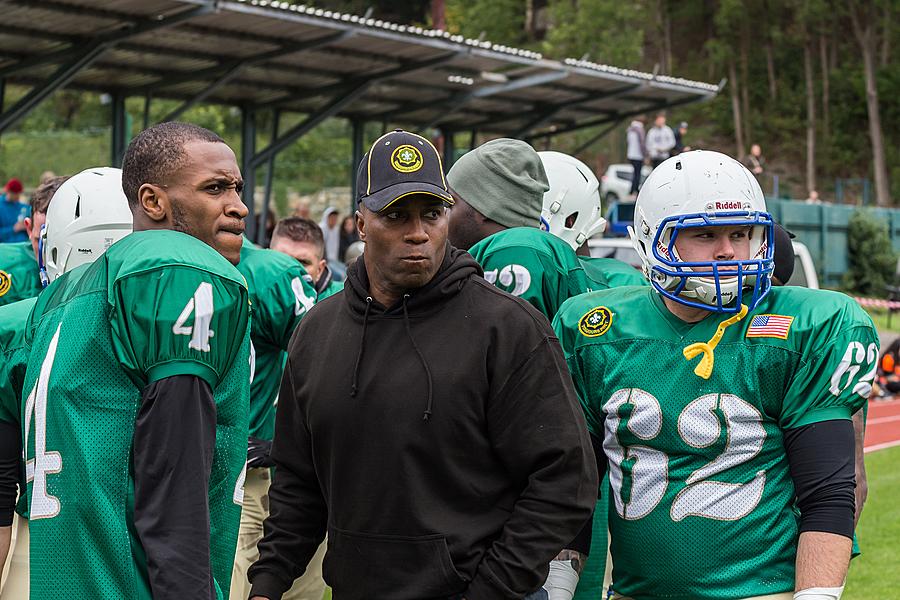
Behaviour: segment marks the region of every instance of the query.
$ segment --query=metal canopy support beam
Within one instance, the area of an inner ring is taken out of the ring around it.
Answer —
[[[592,145],[607,135],[620,125],[623,120],[620,119],[613,122],[607,127],[602,130],[597,134],[581,145],[572,152],[573,155],[578,155]]]
[[[127,122],[125,104],[125,96],[121,93],[117,92],[112,95],[111,112],[112,121],[111,160],[111,165],[117,167],[121,167],[122,161],[126,148],[128,134],[127,129]]]
[[[270,102],[258,105],[259,108],[273,108],[289,102],[310,98],[340,94],[347,90],[353,89],[364,83],[372,83],[402,74],[407,75],[420,70],[433,67],[450,61],[465,53],[465,51],[455,51],[420,61],[405,63],[399,66],[377,72],[367,76],[356,77],[350,80],[313,89],[304,94],[287,94]]]
[[[364,155],[364,137],[365,121],[358,119],[351,120],[352,132],[352,148],[351,171],[350,175],[351,181],[351,205],[354,212],[357,208],[358,187],[357,182],[357,175],[358,167]]]
[[[535,128],[544,124],[555,116],[564,109],[573,107],[586,102],[602,99],[609,99],[626,94],[641,88],[645,84],[629,84],[601,94],[585,95],[579,98],[554,105],[518,130],[513,135],[513,137],[522,137]]]
[[[443,111],[441,116],[426,124],[422,129],[428,129],[434,127],[448,116],[455,113],[473,100],[545,84],[560,80],[568,76],[569,71],[551,71],[521,78],[504,83],[485,87],[466,93],[456,94],[444,103],[448,106],[447,110]]]
[[[611,116],[588,120],[580,123],[576,123],[567,127],[535,134],[527,137],[530,141],[534,140],[571,132],[594,126],[606,124],[615,121],[620,121],[633,116],[649,112],[677,107],[683,105],[697,102],[699,98],[693,97],[689,97],[678,101],[672,102],[661,102],[635,110],[622,113],[616,113]]]
[[[267,228],[267,222],[269,211],[269,205],[272,197],[275,163],[275,155],[272,155],[268,160],[266,172],[264,198],[255,241],[260,244],[267,245],[269,240],[266,239]],[[281,111],[275,110],[273,116],[271,139],[270,143],[274,143],[277,139],[281,116]]]
[[[445,172],[451,168],[455,157],[454,138],[454,134],[452,130],[442,128],[441,133],[443,140],[443,155],[442,159]]]
[[[74,59],[61,67],[42,85],[34,88],[14,105],[0,115],[0,132],[5,131],[22,118],[47,97],[70,81],[80,70],[95,60],[106,48],[105,44],[97,43],[84,50]]]
[[[142,126],[142,130],[146,130],[149,126],[150,120],[150,114],[152,99],[152,94],[148,92],[144,98],[143,121]]]
[[[215,9],[214,2],[208,2],[203,5],[164,18],[142,21],[138,24],[117,32],[100,36],[77,52],[67,50],[65,56],[74,57],[69,62],[61,66],[47,81],[33,89],[15,105],[0,115],[0,132],[4,131],[23,117],[48,96],[68,83],[80,71],[91,64],[107,49],[121,41],[150,31],[168,27],[200,15],[208,13]]]
[[[265,149],[253,156],[250,162],[250,166],[255,168],[261,165],[293,143],[327,118],[333,116],[364,93],[372,83],[372,81],[366,81],[343,96],[334,100],[320,110],[310,114],[300,123],[269,144]]]
[[[255,112],[253,108],[244,105],[241,110],[242,115],[241,126],[242,130],[241,157],[241,169],[244,182],[243,195],[243,201],[248,209],[248,215],[245,220],[247,237],[252,240],[256,238],[256,221],[254,217],[255,207],[255,167],[252,163],[252,159],[255,153],[256,139],[256,133]]]
[[[167,78],[151,85],[155,88],[200,80],[210,77],[216,77],[209,85],[164,118],[163,121],[172,121],[196,104],[203,101],[223,85],[229,82],[245,67],[264,62],[289,54],[294,54],[308,50],[315,49],[350,37],[356,32],[350,31],[344,31],[335,34],[331,34],[303,42],[284,45],[274,50],[261,53],[240,59],[229,61],[211,68]]]

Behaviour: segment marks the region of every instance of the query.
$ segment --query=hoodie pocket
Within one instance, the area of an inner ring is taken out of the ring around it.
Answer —
[[[323,577],[333,589],[335,600],[346,600],[384,598],[399,600],[444,597],[463,591],[467,583],[454,567],[445,538],[441,534],[424,536],[391,536],[349,532],[334,528],[329,528],[328,548],[323,565]]]

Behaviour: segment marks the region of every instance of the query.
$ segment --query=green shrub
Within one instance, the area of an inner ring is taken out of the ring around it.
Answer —
[[[849,222],[848,237],[848,269],[844,276],[843,287],[849,291],[864,296],[882,296],[886,294],[885,286],[893,284],[897,262],[897,257],[892,248],[886,224],[877,220],[870,212],[860,210],[853,213]]]

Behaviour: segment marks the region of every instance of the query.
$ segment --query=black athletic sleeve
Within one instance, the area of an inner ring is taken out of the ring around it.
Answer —
[[[585,556],[589,555],[590,547],[592,542],[593,522],[594,518],[599,518],[603,519],[607,518],[605,514],[597,515],[594,511],[574,540],[565,548],[577,551]],[[602,446],[602,441],[594,435],[590,434],[591,443],[593,448],[596,459],[599,483],[598,490],[598,499],[602,494],[602,487],[604,478],[607,468],[607,459]]]
[[[800,513],[800,532],[813,531],[832,533],[852,538],[854,529],[855,493],[855,461],[854,432],[852,420],[831,420],[815,423],[785,431],[784,442]]]
[[[20,438],[20,429],[13,423],[0,420],[0,528],[12,525],[19,482],[21,453]]]
[[[135,527],[146,555],[149,579],[154,600],[191,598],[216,600],[210,564],[208,486],[214,452],[216,428],[216,409],[210,385],[198,376],[178,375],[156,381],[144,388],[134,434]]]

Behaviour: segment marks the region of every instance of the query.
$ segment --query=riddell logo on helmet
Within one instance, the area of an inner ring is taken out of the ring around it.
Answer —
[[[708,209],[721,210],[746,210],[750,208],[750,203],[737,201],[716,201],[708,206]]]

